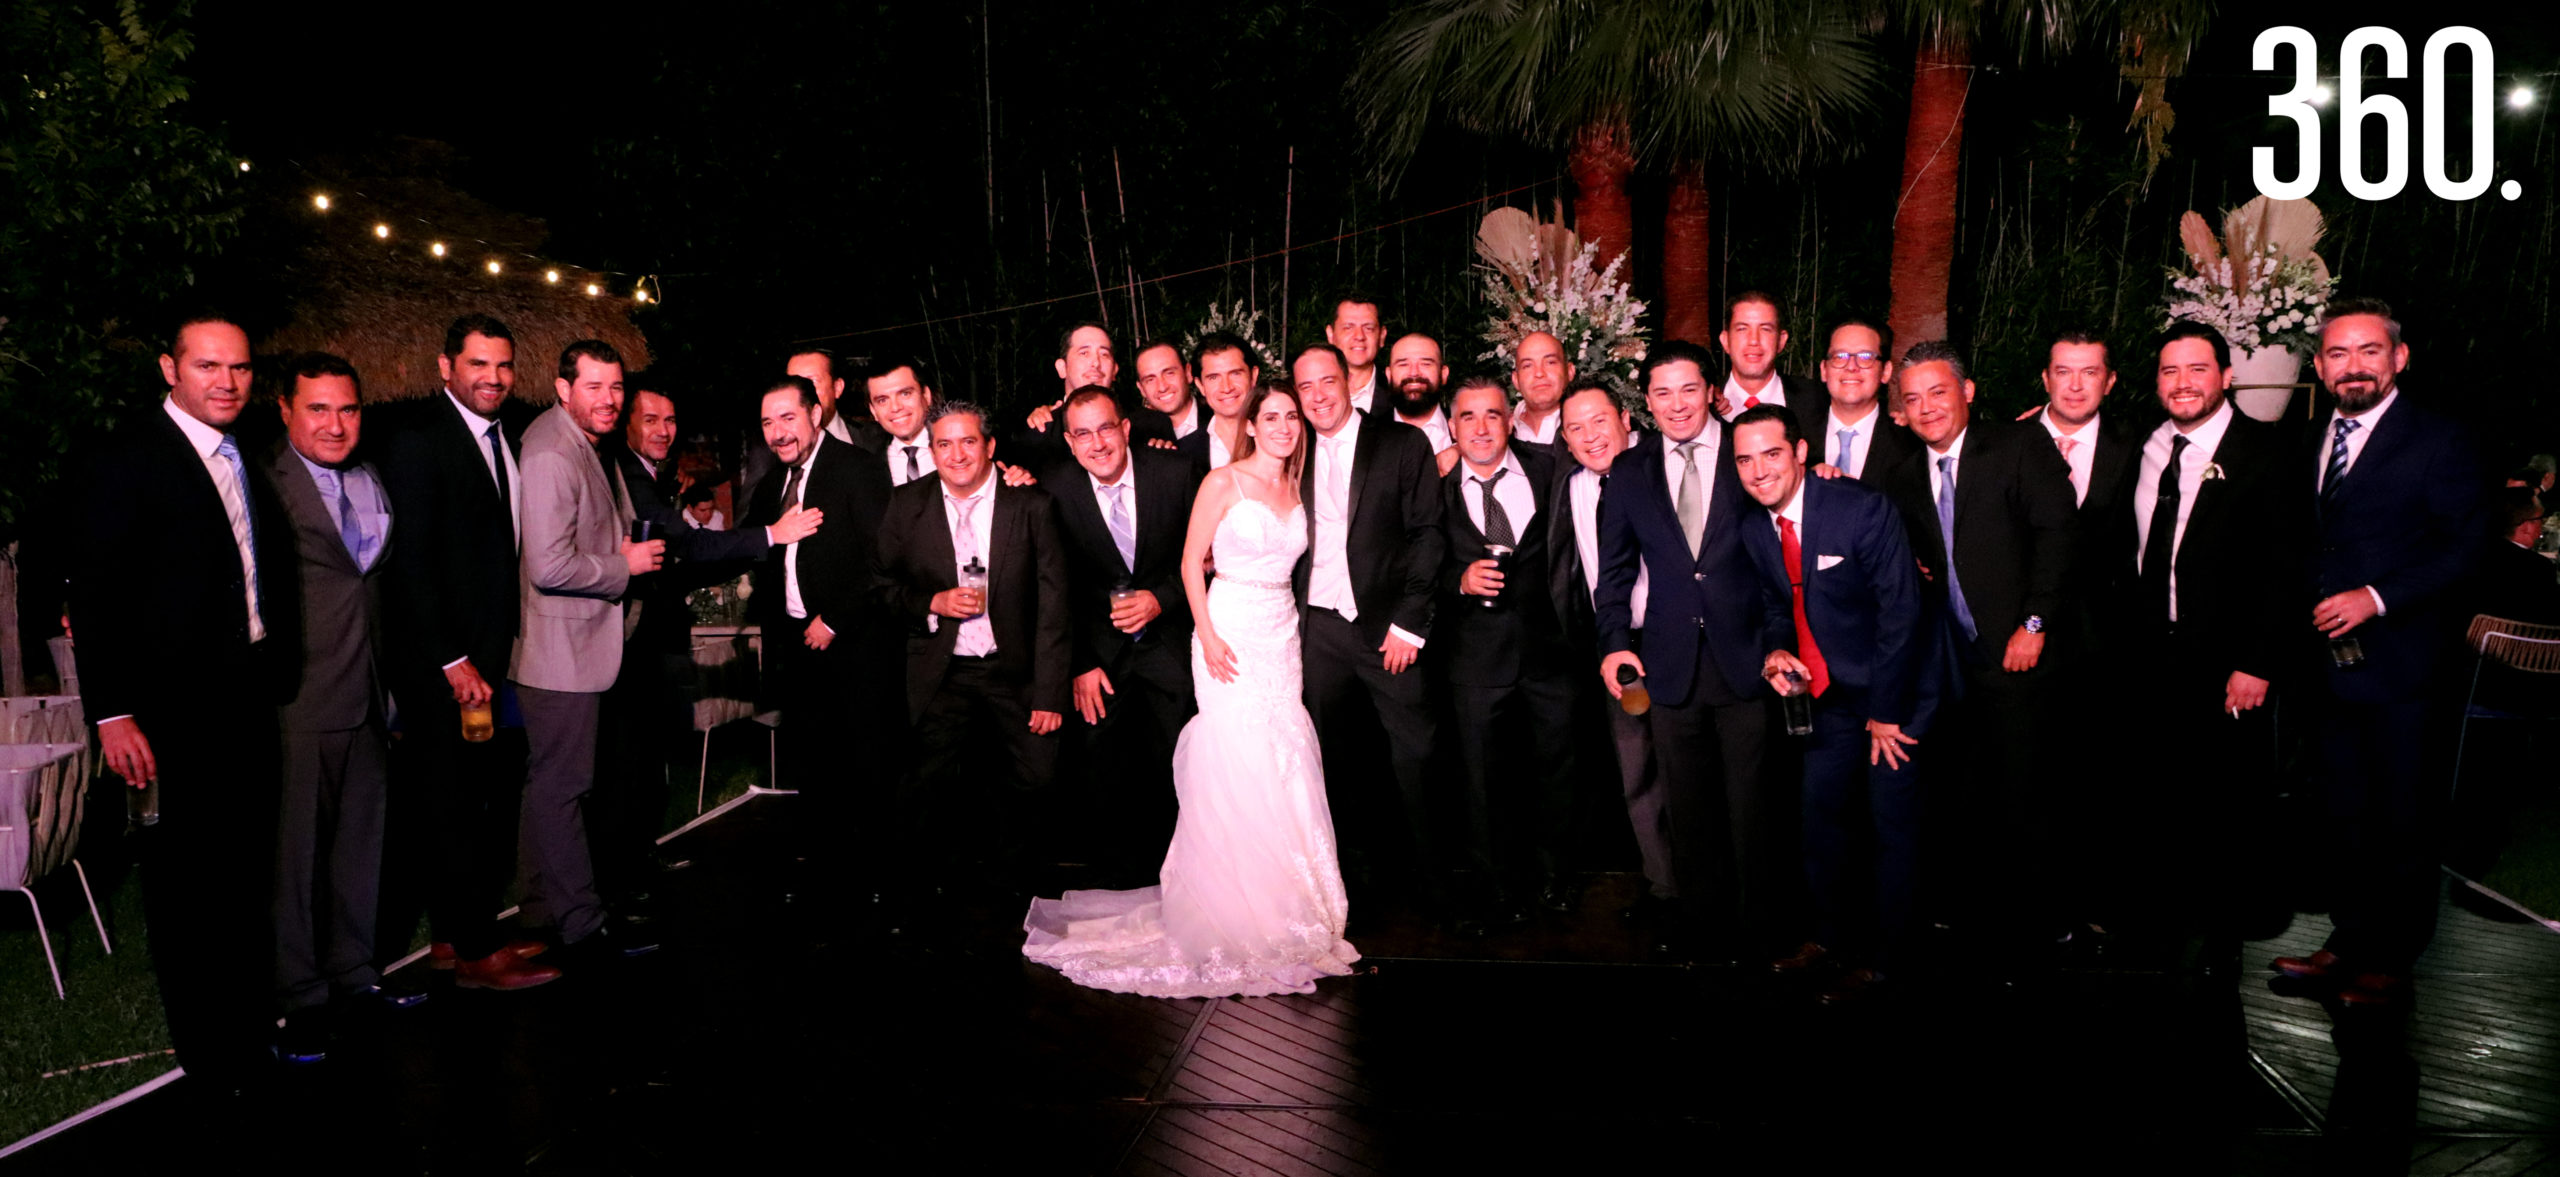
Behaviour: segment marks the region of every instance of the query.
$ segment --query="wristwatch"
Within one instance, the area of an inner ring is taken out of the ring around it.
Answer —
[[[2029,615],[2024,620],[2022,627],[2027,633],[2042,634],[2045,629],[2045,621],[2040,615]]]

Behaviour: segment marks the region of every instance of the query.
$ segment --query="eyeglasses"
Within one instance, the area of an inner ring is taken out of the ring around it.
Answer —
[[[1114,426],[1100,430],[1092,429],[1079,429],[1070,431],[1065,434],[1067,441],[1076,446],[1082,446],[1089,443],[1102,434],[1110,432],[1118,427]]]
[[[1873,351],[1843,351],[1830,353],[1826,357],[1826,361],[1845,368],[1861,369],[1875,366],[1882,357],[1881,353]]]

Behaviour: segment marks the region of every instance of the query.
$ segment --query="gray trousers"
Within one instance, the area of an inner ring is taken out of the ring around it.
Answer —
[[[594,783],[602,693],[545,691],[516,683],[529,746],[526,784],[520,808],[518,858],[522,893],[520,922],[528,928],[548,931],[564,943],[576,943],[599,929],[604,919],[583,810]]]
[[[1645,718],[1628,715],[1615,700],[1604,699],[1623,797],[1650,894],[1659,899],[1676,899],[1680,893],[1674,876],[1664,788],[1654,751],[1651,731]]]
[[[378,725],[338,731],[283,731],[282,784],[278,814],[274,901],[277,997],[288,1012],[325,1003],[333,987],[342,991],[373,984],[379,979],[372,962],[380,883],[387,779],[387,744]]]

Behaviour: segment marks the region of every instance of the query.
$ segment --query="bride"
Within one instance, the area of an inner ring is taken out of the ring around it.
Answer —
[[[1348,974],[1359,953],[1342,938],[1347,912],[1314,728],[1302,703],[1299,625],[1290,576],[1309,539],[1298,496],[1305,432],[1295,391],[1275,382],[1258,388],[1236,459],[1205,477],[1195,502],[1183,555],[1184,586],[1196,621],[1190,657],[1200,710],[1180,734],[1172,762],[1180,815],[1156,886],[1129,891],[1082,890],[1031,902],[1024,954],[1089,987],[1160,997],[1250,996],[1313,992],[1317,977]],[[1202,570],[1209,555],[1219,573],[1212,584]]]

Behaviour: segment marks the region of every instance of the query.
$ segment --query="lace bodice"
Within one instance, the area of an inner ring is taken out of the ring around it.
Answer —
[[[1288,584],[1297,561],[1309,545],[1301,505],[1294,506],[1285,518],[1258,499],[1240,498],[1220,521],[1213,536],[1212,549],[1218,578],[1263,586]]]

